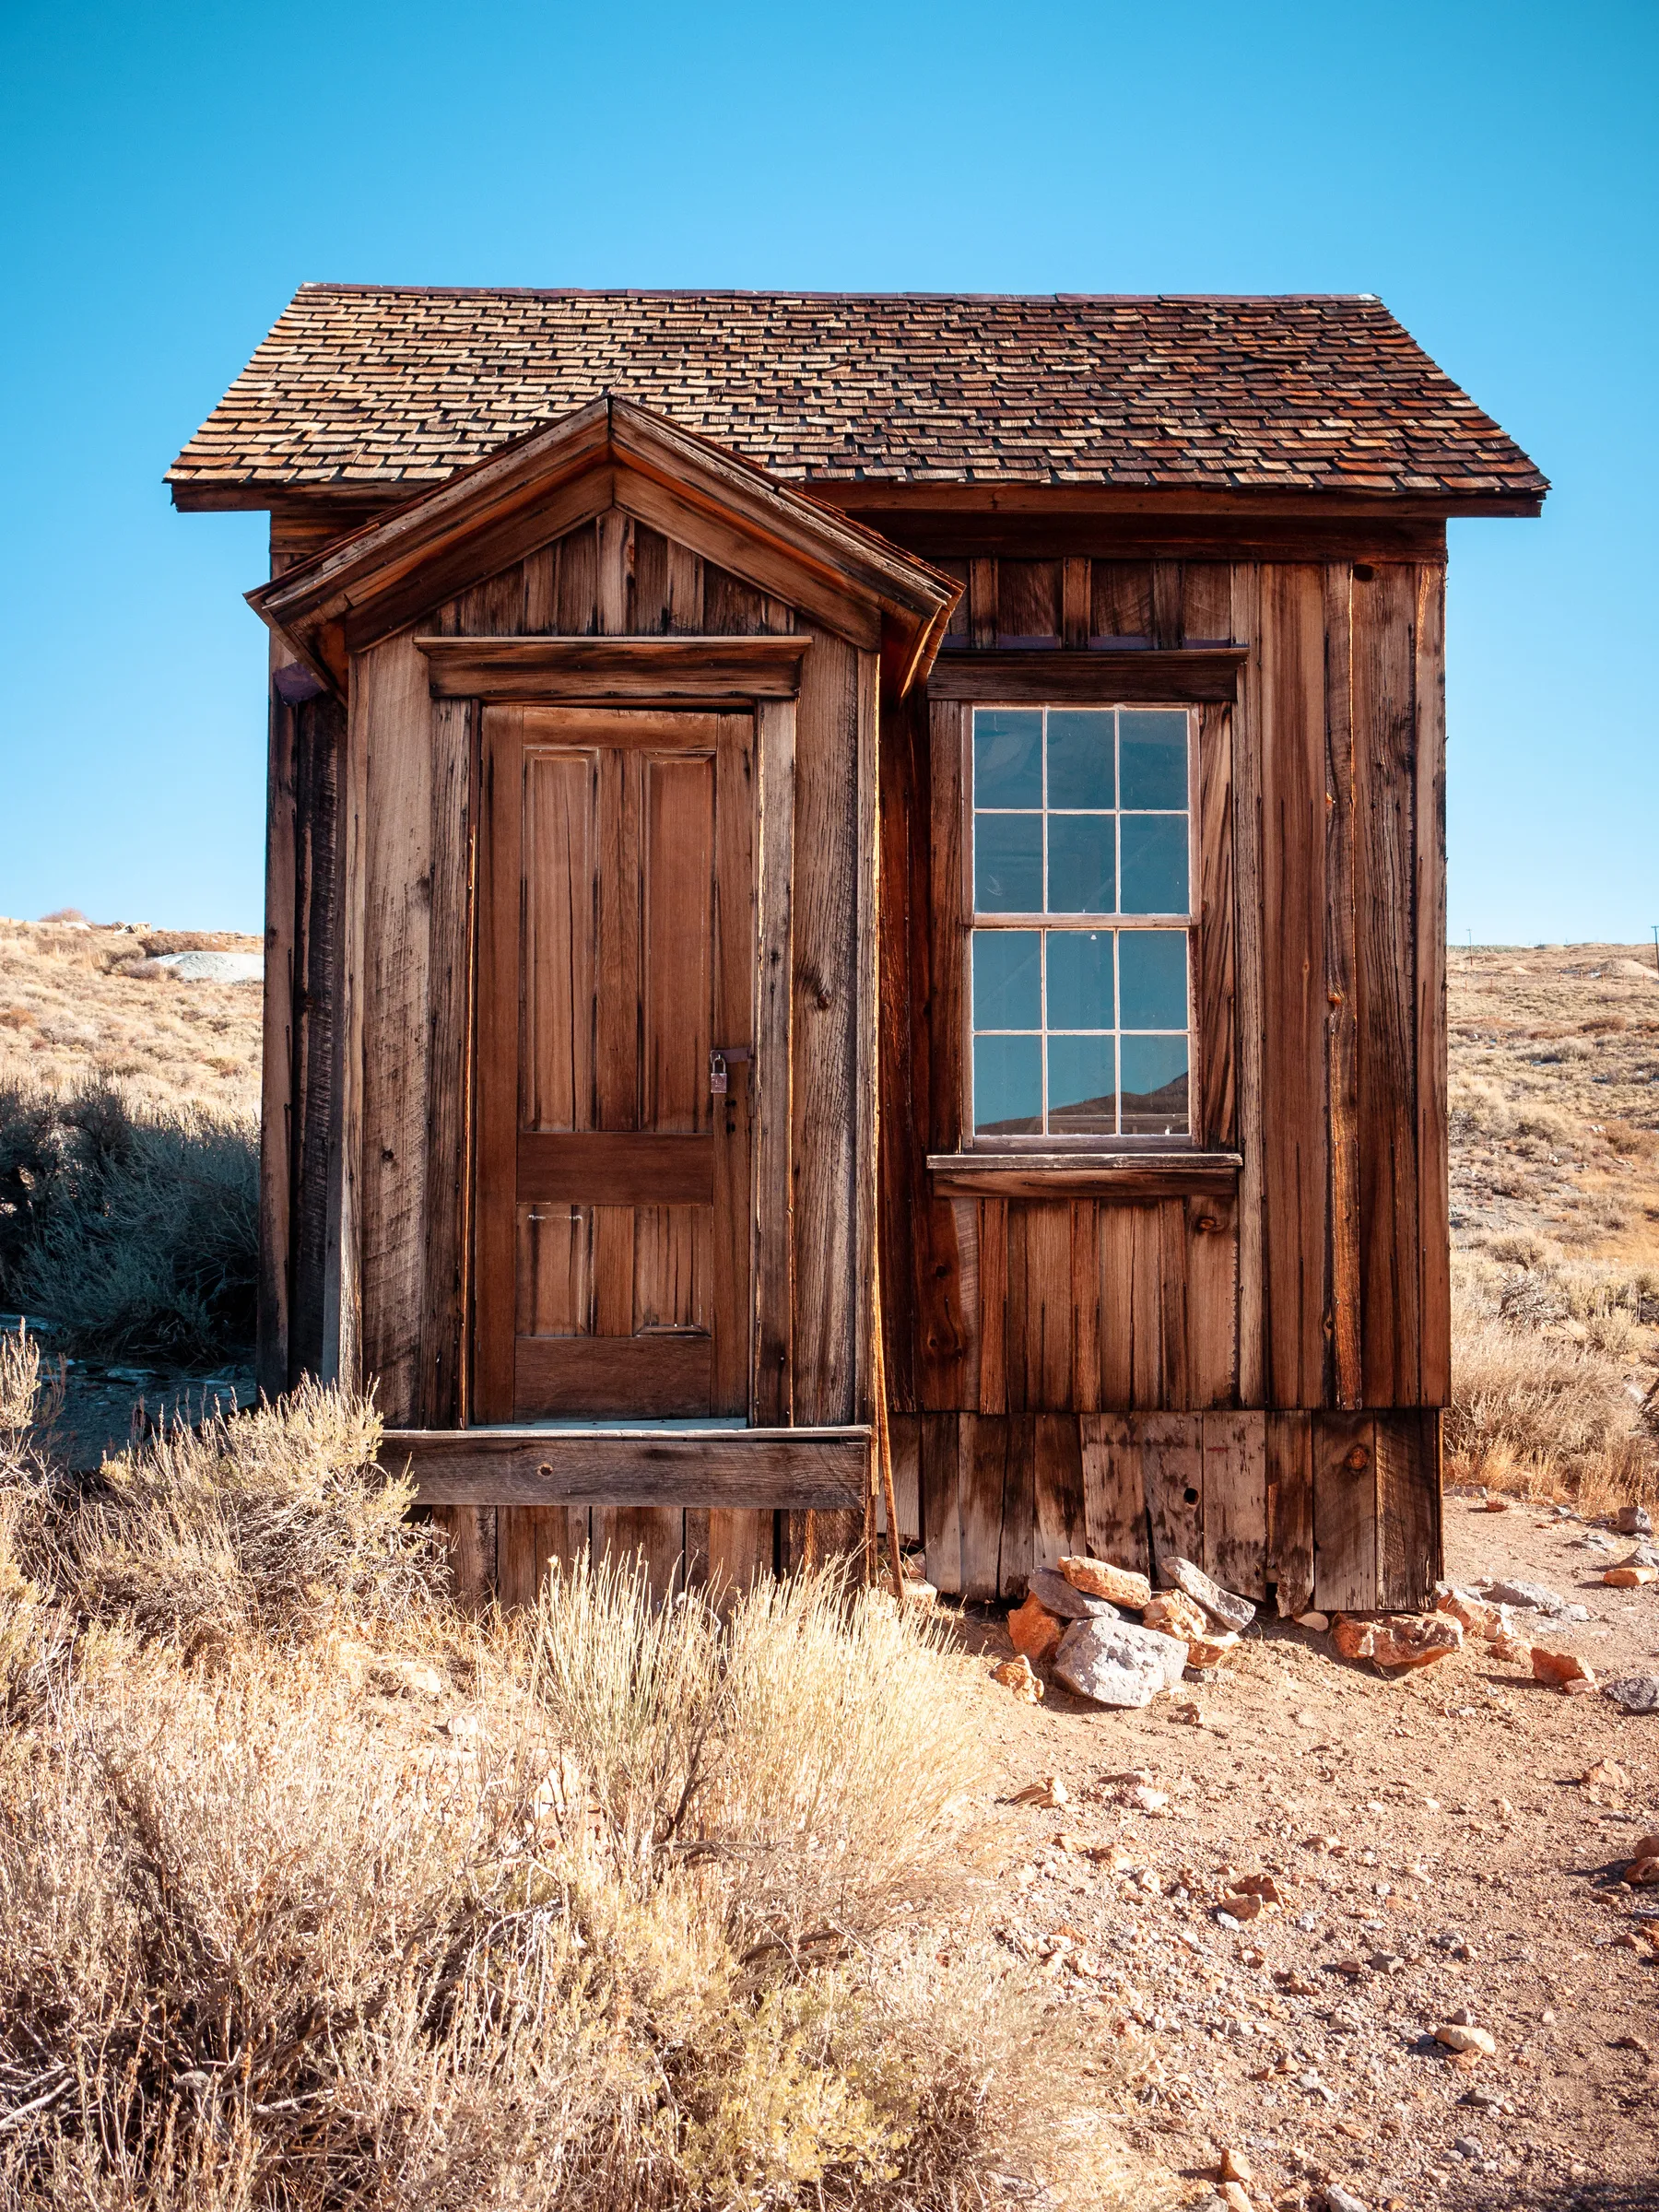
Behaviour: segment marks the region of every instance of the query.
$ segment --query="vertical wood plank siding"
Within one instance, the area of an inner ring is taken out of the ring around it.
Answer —
[[[1437,562],[1085,560],[966,559],[957,641],[980,646],[1248,644],[1234,706],[1200,710],[1196,1003],[1198,1132],[1204,1144],[1242,1154],[1236,1197],[1124,1202],[1030,1197],[942,1201],[924,1184],[921,1155],[960,1147],[966,951],[963,838],[967,708],[883,704],[882,1080],[890,1370],[920,1491],[914,1514],[940,1587],[982,1595],[1018,1593],[1018,1559],[1041,1557],[1080,1507],[1088,1543],[1127,1559],[1190,1540],[1234,1583],[1288,1605],[1416,1602],[1430,1581],[1439,1546],[1437,1408],[1449,1391],[1444,1123],[1442,567]],[[1347,1464],[1363,1436],[1365,1469]]]

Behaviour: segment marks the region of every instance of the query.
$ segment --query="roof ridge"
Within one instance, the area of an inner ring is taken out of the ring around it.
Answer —
[[[1195,293],[1160,292],[1124,293],[845,289],[815,288],[444,285],[359,282],[341,279],[301,280],[296,295],[321,292],[370,296],[472,298],[677,300],[749,299],[766,300],[939,301],[1082,304],[1163,304],[1273,305],[1322,303],[1382,304],[1381,296],[1372,292]]]

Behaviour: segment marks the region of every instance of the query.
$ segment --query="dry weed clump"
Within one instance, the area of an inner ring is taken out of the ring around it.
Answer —
[[[0,1298],[16,1310],[51,1315],[74,1352],[108,1358],[155,1357],[182,1363],[215,1359],[253,1341],[256,1287],[258,1133],[252,1122],[220,1119],[189,1103],[171,1110],[135,1108],[115,1089],[97,1085],[62,1094],[0,1081]]]
[[[992,2201],[1067,2102],[1065,2045],[1017,1968],[974,1936],[976,1731],[945,1627],[823,1572],[715,1605],[696,1592],[653,1608],[640,1575],[616,1564],[552,1581],[531,1614],[472,1624],[441,1598],[426,1539],[402,1520],[405,1493],[372,1476],[373,1412],[327,1391],[127,1454],[86,1498],[55,1481],[15,1416],[37,1381],[21,1343],[0,1365],[0,1659],[17,1683],[0,1733],[0,2205],[195,2212],[514,2206],[585,2208],[963,2207]],[[1107,2202],[1090,2157],[1081,2136],[1065,2154],[1077,2204]]]

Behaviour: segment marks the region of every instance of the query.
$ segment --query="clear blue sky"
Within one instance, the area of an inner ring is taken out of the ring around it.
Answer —
[[[1453,524],[1450,619],[1451,933],[1457,941],[1637,938],[1659,917],[1653,644],[1657,9],[1651,0],[1498,4],[1058,6],[562,6],[83,5],[8,0],[0,29],[0,176],[7,332],[0,360],[4,691],[0,698],[0,913],[78,905],[96,918],[257,929],[262,907],[264,633],[240,595],[265,573],[263,516],[175,516],[160,475],[301,280],[1106,291],[1373,291],[1536,459],[1557,486],[1543,520]]]

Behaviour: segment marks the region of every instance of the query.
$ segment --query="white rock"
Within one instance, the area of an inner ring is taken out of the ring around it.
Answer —
[[[1222,1588],[1193,1562],[1174,1555],[1159,1562],[1159,1578],[1165,1586],[1178,1589],[1228,1628],[1241,1631],[1255,1618],[1254,1604]]]
[[[1063,1637],[1053,1664],[1055,1676],[1077,1693],[1104,1705],[1141,1709],[1160,1690],[1176,1688],[1183,1677],[1188,1647],[1180,1640],[1123,1621],[1090,1618],[1075,1622]]]

